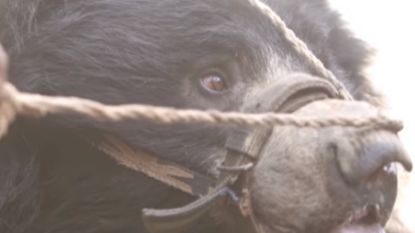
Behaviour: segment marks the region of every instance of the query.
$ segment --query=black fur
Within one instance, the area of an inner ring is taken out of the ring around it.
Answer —
[[[0,0],[0,40],[11,57],[9,78],[20,90],[48,95],[80,96],[110,104],[139,103],[187,108],[230,110],[237,111],[243,109],[245,94],[258,92],[266,80],[279,77],[267,77],[272,69],[277,72],[312,72],[303,58],[298,56],[279,34],[268,18],[244,1],[235,0]],[[146,122],[127,121],[119,124],[97,123],[74,116],[54,116],[41,120],[19,119],[13,126],[6,138],[0,142],[0,233],[53,233],[144,232],[140,217],[142,207],[172,207],[188,202],[190,197],[117,164],[83,139],[111,132],[122,137],[132,145],[209,174],[216,174],[215,165],[224,155],[223,145],[229,132],[229,128],[200,125],[184,126],[162,126]],[[375,94],[362,74],[369,52],[365,46],[344,29],[337,14],[331,10],[323,0],[270,0],[266,1],[309,46],[359,100]],[[209,94],[196,87],[198,78],[213,69],[221,69],[229,78],[230,91],[217,95]],[[221,232],[219,225],[206,219],[206,223],[197,226],[189,232]],[[278,66],[270,66],[271,58],[277,59],[273,64]]]

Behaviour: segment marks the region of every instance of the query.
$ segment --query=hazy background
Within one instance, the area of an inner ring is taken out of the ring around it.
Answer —
[[[364,39],[377,50],[377,54],[375,58],[373,66],[368,70],[372,79],[378,87],[387,97],[389,105],[395,114],[405,121],[405,129],[399,134],[415,163],[415,68],[415,0],[396,0],[392,1],[380,0],[330,0],[332,6],[342,13],[344,19],[349,23],[349,27],[354,31],[358,37]],[[409,183],[409,188],[405,190],[401,194],[401,201],[398,206],[400,216],[411,228],[414,233],[415,233],[415,174],[411,174],[411,178],[404,182]]]

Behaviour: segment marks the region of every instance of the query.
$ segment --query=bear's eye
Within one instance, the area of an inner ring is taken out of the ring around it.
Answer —
[[[212,93],[219,93],[224,91],[228,88],[224,78],[219,74],[214,73],[203,76],[200,80],[200,83],[203,88],[208,91]]]

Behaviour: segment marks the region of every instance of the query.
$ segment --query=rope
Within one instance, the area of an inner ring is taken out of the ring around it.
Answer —
[[[33,117],[43,117],[50,114],[77,114],[97,120],[102,121],[121,121],[129,119],[141,120],[145,120],[163,124],[186,123],[230,124],[240,126],[284,126],[307,127],[319,128],[332,126],[355,127],[388,127],[398,131],[402,128],[402,121],[391,119],[387,116],[380,113],[377,115],[366,117],[350,117],[346,116],[326,117],[301,117],[290,114],[277,114],[273,113],[257,114],[251,114],[236,112],[227,112],[192,110],[181,110],[165,107],[160,107],[136,104],[130,105],[122,105],[116,106],[106,105],[90,100],[74,97],[51,97],[34,94],[24,93],[17,91],[10,83],[5,83],[0,91],[0,109],[1,113],[0,118],[0,136],[5,134],[7,127],[14,119],[16,115],[23,115]]]
[[[332,72],[325,67],[321,60],[317,58],[304,42],[296,36],[294,32],[289,28],[287,26],[285,22],[277,15],[275,11],[271,9],[268,5],[264,4],[261,0],[248,0],[249,3],[269,18],[286,40],[296,51],[298,53],[306,58],[309,63],[313,66],[320,76],[326,79],[332,83],[336,88],[338,92],[339,96],[347,100],[353,100],[353,98],[342,83],[338,80]]]

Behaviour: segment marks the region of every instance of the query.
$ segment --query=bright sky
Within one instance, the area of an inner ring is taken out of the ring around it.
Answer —
[[[404,120],[405,128],[400,135],[408,151],[412,156],[415,165],[415,63],[415,0],[396,0],[392,1],[380,0],[330,0],[333,6],[340,11],[348,22],[350,27],[355,31],[357,36],[367,41],[378,50],[374,65],[370,70],[371,76],[375,83],[386,95],[389,101],[389,105],[392,109],[395,115]],[[401,218],[411,229],[415,233],[415,175],[413,170],[409,188],[401,194],[402,200],[399,206]]]
[[[397,0],[393,1],[379,0],[331,0],[334,7],[338,9],[349,23],[350,27],[356,32],[357,36],[367,41],[378,50],[374,66],[370,71],[372,78],[379,88],[387,95],[390,105],[396,114],[405,121],[405,128],[401,135],[407,148],[415,155],[415,143],[413,139],[415,132],[415,84],[415,58],[415,0]]]

